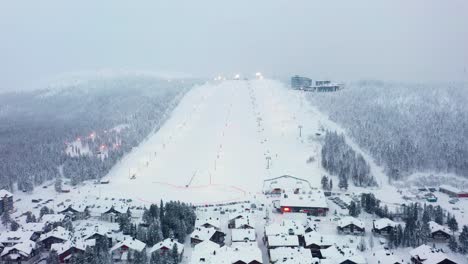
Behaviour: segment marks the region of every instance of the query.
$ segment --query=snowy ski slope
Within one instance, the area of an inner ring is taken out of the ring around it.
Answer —
[[[247,199],[262,191],[263,179],[289,174],[306,179],[318,187],[322,173],[319,163],[319,143],[307,138],[309,134],[316,134],[321,120],[311,113],[302,95],[288,89],[278,82],[269,80],[210,82],[190,90],[160,130],[151,136],[136,148],[111,170],[107,178],[111,179],[110,184],[98,186],[103,193],[130,197],[147,202],[157,202],[161,199],[176,199],[199,204],[234,201]],[[306,163],[309,156],[314,156],[316,162]],[[299,136],[299,125],[302,125],[302,137]]]

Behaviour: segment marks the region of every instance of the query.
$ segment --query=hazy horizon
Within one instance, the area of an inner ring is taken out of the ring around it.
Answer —
[[[362,0],[350,2],[288,1],[239,1],[228,3],[216,1],[200,1],[142,2],[106,1],[102,2],[82,1],[75,3],[49,0],[38,2],[2,2],[0,10],[0,31],[3,40],[0,44],[0,92],[36,88],[41,82],[69,72],[90,72],[102,69],[183,73],[198,77],[212,77],[219,74],[231,75],[235,73],[252,74],[258,70],[273,78],[284,78],[292,74],[302,74],[317,78],[329,78],[341,81],[365,79],[393,80],[415,82],[424,81],[468,81],[468,15],[468,2],[459,0],[451,1],[395,1],[381,2]]]

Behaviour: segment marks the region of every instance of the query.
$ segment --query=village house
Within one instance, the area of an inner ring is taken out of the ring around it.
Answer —
[[[0,259],[2,263],[23,263],[25,264],[34,263],[38,260],[40,255],[37,246],[35,242],[28,240],[30,241],[25,241],[16,244],[12,246],[6,247],[3,250],[0,255]]]
[[[304,238],[305,242],[305,248],[310,249],[311,252],[314,257],[321,258],[320,250],[328,248],[333,245],[340,239],[335,236],[327,235],[323,235],[317,232],[310,232],[305,234]]]
[[[54,251],[58,254],[60,263],[71,263],[70,260],[71,256],[74,254],[80,253],[84,253],[87,246],[94,246],[94,244],[92,243],[86,243],[82,241],[70,242],[72,241],[67,241],[63,243],[56,243],[51,245],[51,251]]]
[[[227,251],[228,256],[230,259],[230,263],[235,264],[261,264],[263,263],[261,250],[258,247],[256,243],[233,243],[231,247]]]
[[[114,206],[114,205],[108,208],[104,208],[106,209],[105,211],[101,213],[100,220],[109,222],[113,223],[117,222],[119,218],[122,214],[126,214],[128,209],[128,206]]]
[[[95,241],[107,240],[109,244],[112,244],[112,234],[119,229],[113,230],[110,229],[109,225],[94,221],[82,221],[77,225],[75,226],[74,231],[74,236],[79,238],[83,240],[97,240]]]
[[[337,229],[339,233],[352,234],[358,235],[366,233],[365,232],[365,226],[363,222],[358,219],[355,218],[350,216],[348,216],[341,219],[338,224]]]
[[[318,263],[318,259],[317,262],[313,262],[313,258],[310,250],[300,247],[294,248],[280,247],[278,248],[270,249],[269,251],[270,263],[282,263],[299,264],[303,264]]]
[[[0,190],[0,215],[4,213],[2,212],[14,210],[13,209],[13,194],[4,189]]]
[[[447,240],[451,237],[450,230],[447,228],[433,221],[428,222],[431,233],[431,238],[435,240]]]
[[[394,231],[398,224],[395,222],[387,218],[381,218],[383,219],[374,220],[373,223],[373,227],[372,232],[377,233],[375,234],[387,235]]]
[[[176,245],[179,258],[181,260],[183,255],[184,249],[184,245],[180,243],[176,240],[171,238],[168,238],[154,245],[149,251],[150,255],[154,253],[155,252],[161,255],[164,255],[170,253],[173,249]]]
[[[281,234],[279,235],[273,235],[267,236],[266,240],[268,249],[272,249],[280,247],[299,247],[299,240],[297,235],[289,235]]]
[[[50,250],[52,244],[59,243],[63,243],[70,240],[72,236],[72,234],[67,230],[60,226],[59,226],[49,232],[42,235],[39,240],[45,249]]]
[[[206,227],[200,226],[202,227],[196,227],[194,231],[191,235],[190,237],[192,246],[197,244],[201,242],[209,240],[220,245],[224,245],[225,236],[226,234],[218,230],[217,230],[213,227]]]
[[[33,232],[33,236],[32,236],[31,240],[36,241],[47,229],[48,225],[45,223],[40,223],[42,222],[37,223],[29,222],[31,223],[26,223],[21,226],[21,230],[24,231],[28,231]]]
[[[40,221],[49,225],[53,226],[53,228],[54,228],[63,224],[63,222],[70,220],[70,217],[66,215],[62,214],[44,214],[40,219]]]
[[[426,245],[422,245],[410,251],[409,253],[411,257],[411,263],[416,264],[457,264],[456,262],[451,259],[440,250],[437,250],[430,247]]]
[[[237,219],[241,219],[249,217],[246,213],[239,213],[235,214],[230,214],[228,220],[228,227],[229,229],[236,228],[235,225],[235,223]]]
[[[88,206],[79,204],[80,205],[70,205],[64,209],[58,212],[61,214],[63,214],[70,217],[70,219],[74,221],[79,220],[85,219],[86,218],[88,213]]]
[[[212,214],[214,215],[211,215],[203,217],[197,217],[195,224],[195,226],[200,227],[211,228],[215,228],[216,230],[220,230],[221,225],[220,216],[218,215]]]
[[[356,252],[356,250],[348,247],[345,245],[335,245],[321,250],[321,254],[322,258],[321,263],[340,264],[367,264],[366,260],[363,256]]]
[[[231,238],[232,242],[255,242],[256,240],[256,233],[255,229],[232,229],[231,232]]]
[[[226,261],[222,255],[220,245],[209,240],[205,240],[195,245],[192,254],[190,262],[192,264],[212,264],[223,263],[223,261]]]
[[[132,261],[133,260],[133,256],[135,252],[141,252],[146,248],[146,244],[143,242],[134,238],[129,237],[115,244],[110,250],[111,255],[112,259],[114,262],[118,262],[127,263]]]
[[[32,231],[26,231],[18,230],[16,231],[5,231],[0,233],[0,244],[2,244],[5,248],[7,247],[11,247],[17,244],[32,241],[34,242],[36,239],[35,233]]]

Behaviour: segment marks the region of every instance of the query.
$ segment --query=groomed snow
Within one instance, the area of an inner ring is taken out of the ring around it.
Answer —
[[[317,162],[305,163],[308,157],[318,155],[320,148],[318,142],[308,140],[307,136],[318,131],[320,123],[313,115],[307,116],[305,101],[293,91],[288,89],[278,82],[269,80],[258,80],[254,81],[228,81],[209,83],[193,88],[183,99],[162,128],[137,147],[112,169],[107,177],[111,180],[109,185],[99,185],[100,192],[116,197],[131,197],[144,202],[157,202],[161,199],[187,201],[195,204],[218,203],[249,199],[262,190],[263,180],[285,174],[289,174],[309,180],[317,187],[322,174]],[[299,125],[302,125],[302,137],[299,137]],[[267,157],[271,158],[267,170]],[[307,124],[303,124],[300,120],[307,120]]]

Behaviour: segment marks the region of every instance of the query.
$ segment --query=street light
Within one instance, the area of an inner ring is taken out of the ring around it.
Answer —
[[[302,137],[302,130],[303,126],[301,125],[298,126],[299,130],[299,136]]]

